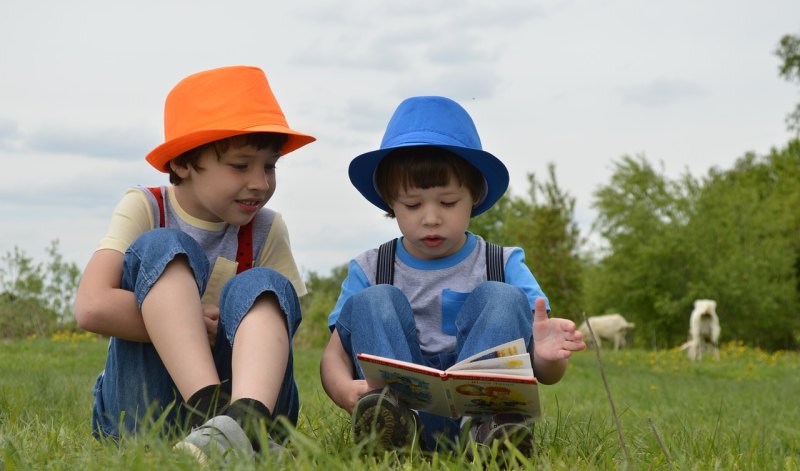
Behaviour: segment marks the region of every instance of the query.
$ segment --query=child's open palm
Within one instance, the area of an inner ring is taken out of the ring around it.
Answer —
[[[545,299],[540,297],[536,299],[534,314],[533,330],[534,348],[534,356],[551,361],[569,358],[574,351],[584,350],[586,346],[582,339],[582,334],[576,330],[575,323],[567,319],[548,317]]]

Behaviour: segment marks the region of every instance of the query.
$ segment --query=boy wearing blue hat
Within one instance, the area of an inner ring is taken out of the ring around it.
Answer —
[[[524,261],[522,248],[496,246],[467,231],[470,219],[489,209],[506,191],[509,179],[507,169],[499,159],[483,150],[473,120],[459,104],[445,97],[421,96],[403,100],[389,121],[380,149],[360,155],[350,163],[349,179],[365,198],[396,220],[403,237],[363,253],[350,262],[339,299],[328,320],[332,335],[321,362],[321,375],[324,389],[336,404],[353,414],[353,427],[357,440],[377,432],[380,447],[387,449],[408,446],[419,428],[423,428],[422,446],[431,449],[442,435],[453,442],[463,427],[477,443],[491,445],[492,441],[507,438],[521,450],[530,454],[534,445],[530,418],[509,414],[458,421],[409,410],[387,390],[372,389],[364,379],[355,355],[366,353],[444,369],[476,353],[522,337],[532,357],[536,377],[542,384],[554,384],[564,375],[570,354],[586,348],[581,335],[570,320],[548,317],[548,301]]]

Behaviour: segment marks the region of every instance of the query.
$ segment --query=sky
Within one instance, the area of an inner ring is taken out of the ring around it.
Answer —
[[[800,99],[800,89],[778,76],[779,59],[773,54],[783,34],[800,34],[800,3],[796,0],[744,1],[734,0],[576,0],[554,1],[515,0],[293,1],[200,1],[140,0],[136,2],[5,0],[0,5],[0,255],[19,249],[37,261],[46,261],[46,248],[56,239],[63,257],[83,268],[106,230],[112,210],[129,185],[167,185],[167,177],[146,164],[144,156],[163,141],[163,104],[168,91],[183,77],[202,70],[231,65],[253,65],[264,69],[291,127],[319,139],[279,161],[277,191],[268,206],[284,214],[296,259],[302,271],[325,275],[358,254],[400,234],[396,226],[351,186],[346,172],[351,158],[378,147],[389,117],[402,99],[417,95],[443,95],[462,103],[476,123],[484,148],[504,161],[510,172],[512,195],[528,194],[527,174],[545,177],[548,164],[554,164],[559,185],[576,199],[575,218],[585,236],[591,238],[593,192],[610,180],[614,163],[624,156],[643,156],[673,179],[687,172],[699,178],[713,168],[728,169],[746,152],[764,154],[789,142],[784,119]]]

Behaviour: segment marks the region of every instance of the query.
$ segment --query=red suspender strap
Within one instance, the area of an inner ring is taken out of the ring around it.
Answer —
[[[159,211],[159,223],[158,227],[165,227],[165,221],[164,198],[160,187],[148,187],[147,189],[152,193],[156,200],[158,205]]]
[[[241,226],[237,234],[238,242],[237,255],[236,259],[238,264],[237,274],[253,267],[252,229],[253,221],[251,220],[247,225]]]
[[[239,228],[237,236],[238,243],[236,260],[238,264],[237,274],[253,267],[252,227],[253,221]],[[160,187],[148,187],[148,189],[153,195],[157,202],[159,210],[159,227],[165,227],[164,196]]]

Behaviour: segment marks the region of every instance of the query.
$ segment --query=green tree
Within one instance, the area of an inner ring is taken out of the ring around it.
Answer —
[[[590,271],[593,279],[586,284],[588,314],[618,312],[637,324],[636,337],[644,340],[651,346],[671,346],[679,337],[685,337],[686,328],[682,308],[688,301],[686,297],[689,261],[681,230],[688,219],[691,208],[691,195],[697,191],[697,183],[687,175],[675,183],[664,176],[663,169],[657,170],[642,156],[635,158],[625,156],[615,163],[610,183],[601,187],[595,192],[593,206],[599,213],[593,227],[608,243],[607,251]]]
[[[72,319],[72,312],[80,276],[80,271],[75,263],[65,261],[59,250],[59,240],[54,240],[46,250],[48,257],[42,275],[43,288],[40,300],[50,309],[58,313],[62,322]]]
[[[783,62],[779,69],[779,75],[788,81],[792,81],[800,83],[800,36],[794,35],[785,35],[781,39],[775,53]],[[800,102],[795,107],[794,111],[787,116],[786,121],[788,129],[800,135]]]
[[[6,253],[2,256],[2,266],[0,266],[0,286],[3,292],[7,293],[15,298],[32,299],[38,299],[42,294],[44,288],[43,271],[41,265],[36,263],[33,258],[27,256],[18,246],[14,246],[13,250]]]
[[[529,175],[530,188],[529,197],[532,203],[533,212],[526,221],[524,213],[518,213],[520,222],[525,221],[530,223],[530,231],[516,232],[522,241],[527,234],[526,255],[531,261],[537,277],[546,289],[556,316],[578,320],[583,309],[581,278],[582,266],[579,253],[582,242],[579,229],[574,219],[575,199],[558,185],[554,164],[548,164],[547,180],[538,181],[533,173]],[[512,229],[522,229],[524,225],[520,224]]]
[[[327,344],[330,334],[327,321],[328,316],[333,309],[340,293],[341,285],[347,275],[347,264],[333,268],[329,277],[321,276],[313,271],[309,273],[305,282],[309,291],[307,295],[301,298],[300,302],[303,315],[303,321],[295,339],[295,345],[306,347],[321,347]]]
[[[480,235],[486,239],[495,243],[503,245],[512,245],[517,242],[513,240],[506,234],[507,222],[511,210],[512,198],[509,190],[492,207],[482,214],[470,220],[469,230],[476,234]]]
[[[533,173],[528,175],[529,187],[527,198],[514,197],[507,194],[491,209],[471,221],[470,230],[493,242],[508,246],[519,246],[525,251],[527,264],[549,298],[554,314],[563,317],[577,319],[581,311],[581,264],[579,250],[582,243],[578,227],[574,220],[575,199],[558,185],[554,165],[550,163],[546,180],[538,181]]]
[[[692,247],[693,273],[689,289],[690,297],[717,297],[719,314],[724,323],[724,335],[730,338],[742,339],[752,344],[771,349],[796,347],[800,327],[798,289],[800,250],[800,215],[797,210],[800,199],[800,144],[794,140],[785,150],[775,150],[761,158],[751,153],[739,158],[732,169],[725,171],[711,170],[697,201],[695,214],[687,228],[688,245]]]
[[[4,325],[3,331],[7,334],[12,331],[15,336],[35,333],[39,335],[63,326],[72,320],[71,312],[80,275],[80,271],[74,263],[65,261],[60,253],[58,240],[54,240],[46,250],[47,262],[36,262],[17,246],[2,256],[0,268],[0,292],[3,296],[0,300],[1,307],[0,312],[0,324]]]
[[[750,154],[742,156],[731,170],[712,169],[701,183],[688,176],[672,182],[643,159],[625,157],[617,163],[610,183],[597,190],[595,205],[599,214],[595,226],[608,243],[608,251],[587,271],[586,294],[588,304],[598,313],[618,311],[637,323],[636,336],[649,346],[672,347],[685,340],[689,317],[694,299],[707,298],[716,300],[723,328],[723,339],[739,339],[767,349],[796,348],[800,328],[798,292],[800,273],[800,215],[796,209],[800,203],[800,143],[794,141],[784,150],[774,150],[763,158]]]

